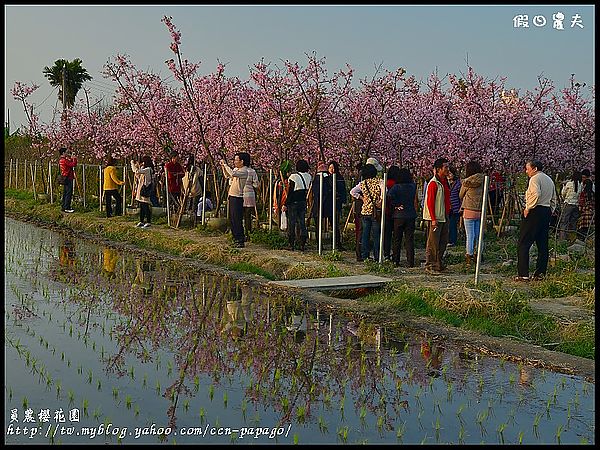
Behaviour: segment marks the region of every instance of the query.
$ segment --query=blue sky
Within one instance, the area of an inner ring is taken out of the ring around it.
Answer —
[[[164,15],[173,16],[173,22],[182,34],[182,54],[192,62],[202,62],[201,73],[213,72],[218,60],[226,64],[226,75],[249,79],[249,67],[264,57],[267,62],[279,63],[283,58],[305,64],[305,53],[315,52],[326,59],[328,72],[332,73],[348,64],[355,69],[355,79],[371,77],[380,63],[390,71],[402,66],[411,75],[422,81],[437,69],[439,75],[466,73],[466,59],[477,73],[489,78],[507,77],[507,87],[521,90],[534,89],[540,74],[553,80],[557,89],[566,86],[572,72],[579,82],[594,84],[595,43],[594,5],[552,5],[413,6],[395,5],[308,5],[304,6],[248,5],[210,6],[206,5],[90,6],[37,6],[5,5],[5,120],[10,109],[11,131],[26,121],[22,106],[11,97],[10,91],[16,80],[42,86],[30,97],[43,121],[49,121],[56,104],[56,94],[42,75],[43,67],[52,65],[56,59],[80,59],[94,80],[86,84],[94,97],[111,101],[111,83],[99,74],[106,61],[118,53],[128,54],[136,67],[171,76],[163,61],[172,57],[169,32],[161,20]],[[560,10],[564,15],[564,30],[554,30],[552,15]],[[529,28],[514,28],[513,18],[517,15],[528,15]],[[545,26],[534,26],[533,16],[544,16]],[[583,28],[571,25],[572,17],[579,14]]]

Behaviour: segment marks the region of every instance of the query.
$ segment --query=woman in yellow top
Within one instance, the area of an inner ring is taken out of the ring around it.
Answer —
[[[112,198],[114,197],[116,201],[116,215],[122,215],[122,198],[118,190],[119,186],[124,184],[124,181],[120,181],[117,177],[116,168],[114,165],[114,160],[112,156],[108,156],[107,161],[107,166],[104,170],[104,184],[103,186],[107,218],[113,216],[112,205]]]

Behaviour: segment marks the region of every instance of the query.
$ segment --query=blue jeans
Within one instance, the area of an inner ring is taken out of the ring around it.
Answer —
[[[375,260],[379,260],[379,245],[381,222],[375,220],[370,216],[366,216],[362,215],[362,227],[361,250],[361,255],[364,260],[369,257],[371,249],[370,240],[372,230],[373,237],[373,251]]]
[[[465,230],[466,236],[466,254],[473,255],[478,241],[481,222],[481,218],[477,219],[463,219],[464,223]]]

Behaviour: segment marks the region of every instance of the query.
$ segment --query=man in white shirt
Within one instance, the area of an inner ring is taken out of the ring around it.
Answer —
[[[231,228],[234,242],[234,247],[240,248],[244,248],[245,237],[243,225],[243,190],[247,180],[248,174],[247,168],[250,163],[250,155],[245,152],[240,152],[235,154],[234,159],[234,169],[232,169],[226,164],[224,160],[221,160],[221,164],[225,177],[229,178],[231,183],[228,191],[229,211]]]
[[[554,182],[548,175],[542,172],[542,163],[537,160],[530,160],[526,162],[525,171],[530,179],[525,195],[526,206],[523,212],[523,219],[520,225],[520,235],[518,245],[518,275],[514,280],[519,281],[528,281],[532,279],[541,279],[546,273],[549,256],[548,244],[550,223],[552,212],[556,207],[556,195]],[[529,250],[535,241],[538,252],[535,271],[533,277],[529,277]]]

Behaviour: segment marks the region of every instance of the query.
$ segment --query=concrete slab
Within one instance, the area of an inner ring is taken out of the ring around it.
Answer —
[[[327,290],[340,290],[360,288],[377,287],[384,285],[385,283],[393,281],[392,279],[371,275],[359,275],[355,276],[351,276],[327,278],[306,279],[278,281],[271,281],[268,283],[283,286],[322,291]]]

